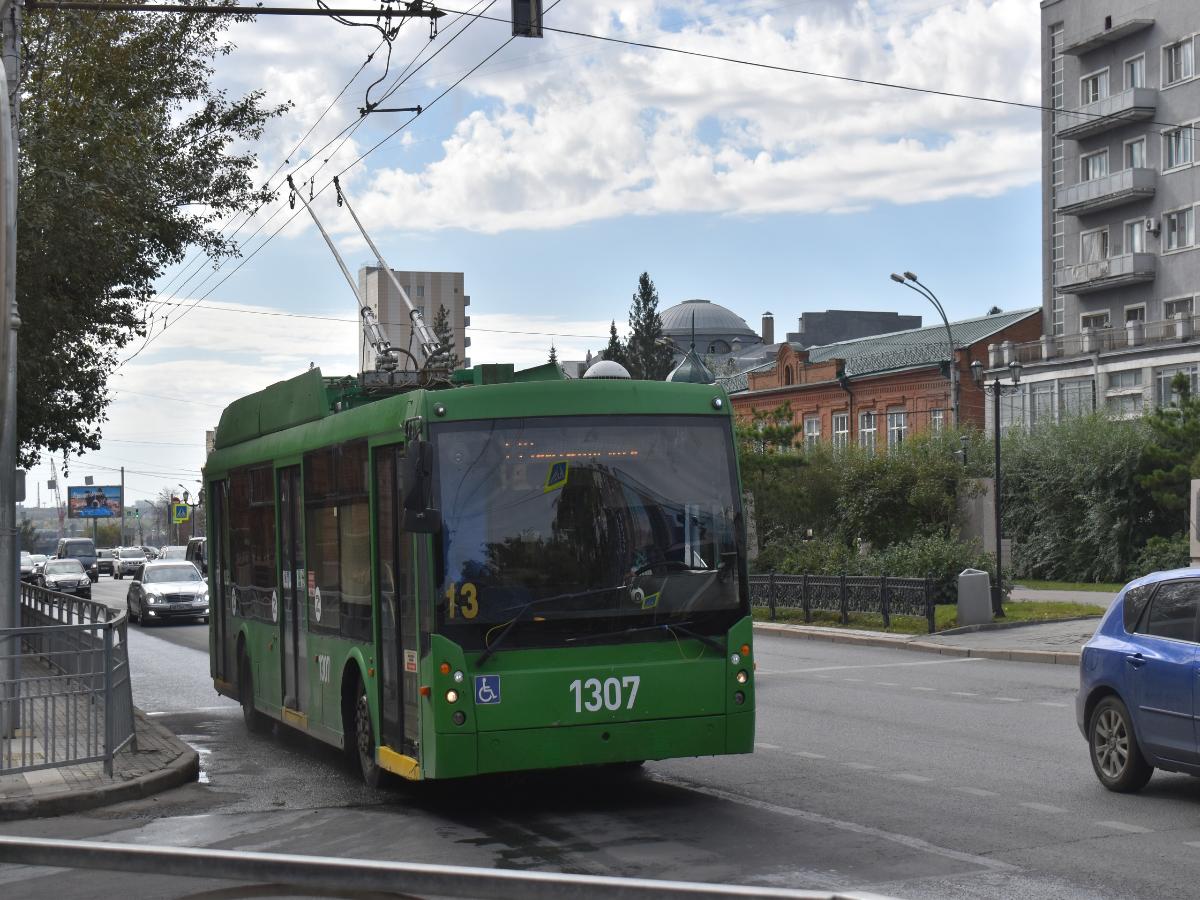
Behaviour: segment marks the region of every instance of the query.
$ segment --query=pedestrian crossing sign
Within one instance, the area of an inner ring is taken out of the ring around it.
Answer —
[[[173,504],[173,510],[172,521],[176,524],[189,521],[190,516],[190,510],[188,505],[183,503]]]

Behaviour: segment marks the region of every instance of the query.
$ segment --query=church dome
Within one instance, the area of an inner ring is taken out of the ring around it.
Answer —
[[[682,350],[689,346],[694,322],[697,349],[702,353],[706,352],[727,353],[731,351],[733,341],[740,338],[743,345],[757,344],[762,339],[748,325],[745,320],[729,309],[704,299],[689,299],[660,312],[664,335]]]

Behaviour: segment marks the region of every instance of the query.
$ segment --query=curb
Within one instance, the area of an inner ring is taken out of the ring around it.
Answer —
[[[1086,615],[1050,620],[1028,620],[1005,622],[996,622],[956,627],[938,632],[939,635],[946,636],[975,633],[985,631],[1003,630],[1047,624],[1051,621],[1055,623],[1091,620],[1099,620],[1104,615],[1102,610],[1093,615]]]
[[[917,639],[865,634],[860,632],[840,633],[836,630],[816,628],[809,626],[793,626],[776,623],[754,623],[754,630],[760,633],[789,638],[908,650],[956,657],[1078,666],[1080,658],[1079,651],[1053,651],[1010,649],[972,648],[930,642]]]
[[[199,773],[199,754],[163,726],[149,719],[135,707],[135,732],[152,731],[165,742],[172,745],[179,751],[171,762],[156,770],[126,781],[109,783],[82,790],[69,790],[38,796],[29,796],[0,800],[0,821],[61,815],[146,797],[197,780]]]

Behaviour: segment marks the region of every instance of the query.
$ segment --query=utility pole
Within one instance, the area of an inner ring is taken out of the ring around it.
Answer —
[[[0,629],[17,627],[20,623],[19,564],[16,523],[17,478],[16,473],[17,450],[16,421],[17,337],[20,321],[16,297],[16,224],[18,91],[21,11],[21,0],[1,0],[0,5],[0,31],[2,35],[3,73],[0,77],[0,157],[0,295],[0,407],[5,411],[0,421]],[[0,736],[11,737],[19,725],[19,709],[8,692],[16,689],[19,648],[12,646],[18,638],[0,639],[0,684],[9,688],[0,698]]]
[[[118,546],[122,547],[126,546],[125,539],[125,479],[124,477],[125,471],[122,465],[120,470],[121,484],[120,519],[120,536]]]

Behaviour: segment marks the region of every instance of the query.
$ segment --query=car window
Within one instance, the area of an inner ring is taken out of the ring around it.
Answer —
[[[121,557],[127,559],[145,559],[145,553],[139,549],[121,550]]]
[[[1138,629],[1138,625],[1142,618],[1143,613],[1154,591],[1155,584],[1151,584],[1132,588],[1126,591],[1123,603],[1123,614],[1124,626],[1127,633],[1135,633]]]
[[[144,573],[143,583],[184,582],[198,582],[202,579],[198,570],[191,564],[185,565],[156,567],[152,569],[148,568]]]
[[[1196,628],[1197,612],[1200,607],[1200,581],[1164,582],[1154,594],[1145,626],[1141,631],[1149,635],[1192,642],[1196,641]]]
[[[22,551],[20,554],[20,561],[22,564],[26,564],[32,561],[32,556],[30,553]]]
[[[48,562],[45,567],[45,574],[60,574],[83,573],[83,566],[78,560],[72,559],[66,559],[62,560],[56,560]]]

